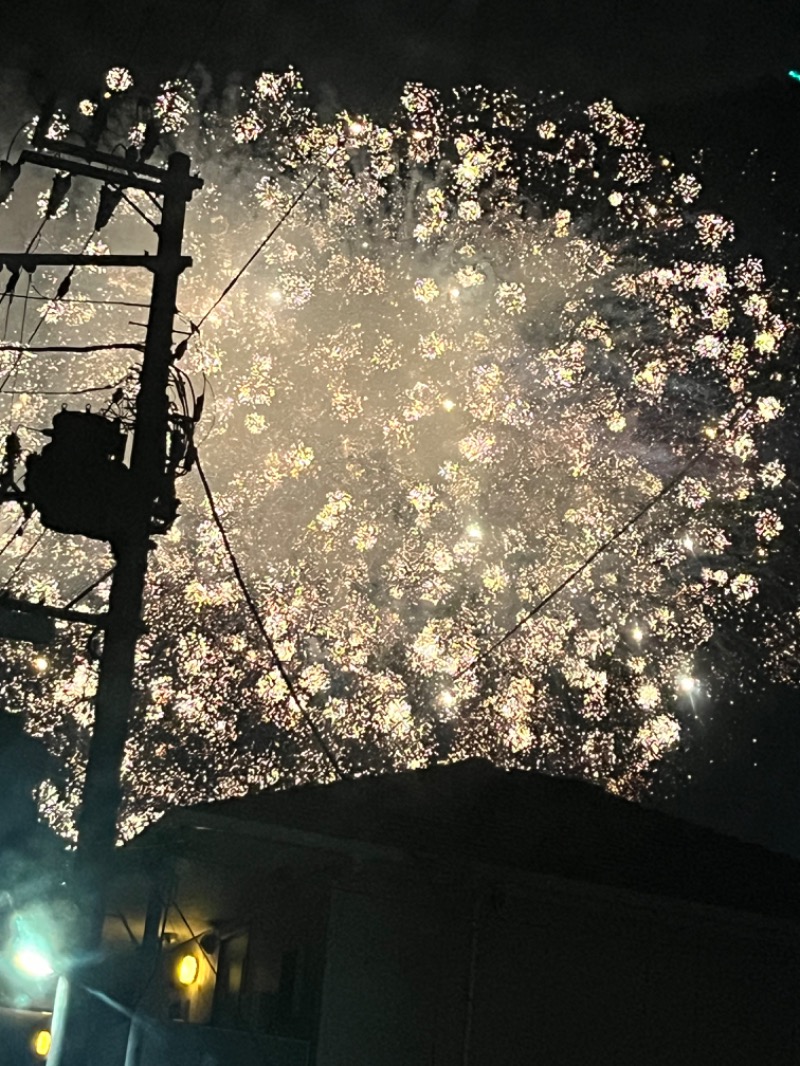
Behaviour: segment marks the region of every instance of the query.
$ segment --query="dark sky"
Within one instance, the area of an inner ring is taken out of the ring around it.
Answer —
[[[305,71],[310,81],[329,84],[346,100],[365,92],[372,98],[376,89],[392,92],[409,77],[445,83],[479,80],[500,85],[557,86],[579,96],[611,94],[624,106],[642,108],[655,102],[691,98],[701,107],[704,96],[754,83],[762,75],[781,72],[798,61],[800,14],[792,0],[674,0],[666,4],[641,0],[424,0],[392,4],[366,0],[332,3],[325,0],[294,0],[271,4],[258,0],[40,0],[3,5],[2,39],[9,60],[62,83],[67,79],[91,81],[109,62],[135,65],[152,72],[169,72],[197,57],[219,73],[291,61]]]
[[[259,0],[38,0],[3,5],[0,33],[4,55],[0,78],[0,125],[24,90],[36,101],[55,88],[69,97],[94,90],[109,65],[130,65],[143,91],[201,61],[221,88],[229,78],[290,64],[300,69],[316,99],[343,106],[373,108],[394,99],[405,80],[416,79],[440,86],[469,82],[534,92],[541,88],[558,89],[579,100],[608,96],[648,121],[651,144],[688,158],[702,153],[701,167],[710,195],[734,219],[748,246],[796,288],[800,285],[800,203],[796,179],[800,166],[800,84],[787,79],[788,68],[800,65],[800,5],[791,0],[542,0],[420,0],[391,4],[377,0],[286,0],[272,5]],[[718,710],[693,738],[681,769],[690,774],[668,805],[683,814],[800,855],[800,702],[793,692],[776,689]]]

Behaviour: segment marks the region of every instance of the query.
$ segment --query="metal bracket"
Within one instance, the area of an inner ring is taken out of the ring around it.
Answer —
[[[92,613],[51,606],[45,604],[16,599],[5,593],[0,593],[0,611],[7,610],[24,614],[39,615],[54,619],[76,624],[86,625],[96,629],[105,629],[107,625],[108,612]],[[140,620],[135,627],[137,632],[143,635],[150,633],[150,626]]]

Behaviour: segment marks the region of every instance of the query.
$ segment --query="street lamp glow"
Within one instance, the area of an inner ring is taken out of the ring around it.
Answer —
[[[30,945],[26,945],[19,948],[15,953],[12,960],[14,966],[21,972],[27,976],[38,980],[42,980],[53,975],[54,971],[50,962],[42,952]]]
[[[178,964],[176,974],[179,983],[184,986],[191,986],[197,979],[199,971],[199,963],[197,958],[194,954],[188,953],[181,958]]]
[[[46,1059],[51,1049],[52,1043],[52,1037],[51,1032],[47,1029],[41,1029],[35,1033],[31,1044],[34,1054],[40,1058]]]
[[[681,692],[687,695],[691,694],[696,690],[697,684],[696,679],[688,675],[684,675],[679,680],[678,685]]]

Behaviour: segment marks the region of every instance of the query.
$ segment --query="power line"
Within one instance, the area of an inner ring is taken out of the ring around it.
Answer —
[[[50,216],[45,216],[40,223],[25,249],[23,254],[27,255],[33,251],[37,244],[41,236],[42,231],[49,220]],[[19,276],[17,272],[9,281],[0,297],[0,305],[9,296],[9,303],[13,301],[14,295],[14,288],[18,280]]]
[[[425,33],[427,33],[436,28],[443,17],[451,6],[453,0],[445,0],[434,13],[432,18],[428,22],[428,23],[423,29]]]
[[[13,359],[12,366],[5,376],[0,387],[0,392],[11,379],[11,383],[15,385],[22,360],[21,350]],[[19,339],[21,343],[24,339],[24,332],[28,306],[27,301],[23,304],[23,310],[19,334]],[[28,274],[26,292],[26,296],[30,295],[30,290],[32,282],[32,277]],[[14,401],[11,402],[10,420],[13,424],[13,415]],[[8,321],[8,316],[11,306],[11,301],[9,301],[6,314],[6,326]]]
[[[30,519],[30,517],[26,515],[21,523],[17,528],[0,548],[0,557],[5,554],[5,553],[14,541],[14,540],[22,535]]]
[[[131,301],[98,299],[92,299],[81,297],[75,298],[47,296],[40,293],[36,286],[32,286],[36,295],[14,296],[18,300],[64,304],[82,304],[102,306],[116,306],[143,309],[149,308],[149,304]]]
[[[196,943],[205,957],[208,964],[215,976],[217,975],[217,968],[212,957],[206,950],[203,945],[201,936],[196,933],[190,924],[174,896],[171,901],[171,905],[175,910],[188,931],[192,940]]]
[[[20,344],[18,352],[13,361],[12,366],[0,383],[0,392],[4,392],[9,381],[15,384],[24,355],[46,349],[34,349],[29,347],[47,318],[43,315],[33,330],[26,344]],[[76,269],[74,264],[59,284],[52,302],[67,294]],[[32,282],[32,274],[29,273],[23,307],[22,321],[20,329],[20,342],[24,341],[24,331]],[[50,218],[49,213],[43,220],[36,233],[29,244],[28,251],[39,238],[44,226]],[[81,255],[85,252],[97,231],[96,227],[86,238],[82,246]],[[8,316],[14,296],[13,292],[6,310],[6,330],[4,334],[4,341],[7,334]],[[11,416],[13,421],[14,404],[12,400],[11,409]]]
[[[197,58],[195,62],[202,61],[202,53],[227,4],[227,0],[219,0],[215,10],[207,21],[198,43],[193,50]],[[183,67],[179,77],[185,77],[192,65],[193,60],[187,60]]]
[[[30,124],[30,120],[26,119],[18,128],[13,135],[9,143],[5,156],[5,160],[9,162],[11,151],[17,138],[26,128]]]
[[[60,282],[54,299],[58,299],[59,295],[65,295],[69,288],[73,277],[77,268],[77,264],[73,264],[66,275]],[[28,339],[28,346],[32,343],[42,326],[46,320],[46,316],[42,316]],[[92,232],[87,236],[80,251],[80,255],[84,254],[96,233],[98,229],[94,228]]]
[[[0,344],[0,351],[17,351],[20,355],[27,352],[36,354],[51,353],[90,353],[104,351],[130,350],[144,352],[144,344],[135,342],[120,342],[119,343],[88,345],[81,346],[71,345],[40,346],[34,347],[24,346],[18,343],[6,343]]]
[[[239,588],[256,625],[269,651],[275,665],[292,699],[318,745],[339,778],[344,779],[348,776],[341,767],[339,761],[301,700],[294,682],[285,665],[278,654],[275,643],[269,634],[253,597],[245,581],[217,506],[210,486],[198,456],[195,462],[215,524],[221,537]]]
[[[521,630],[575,580],[579,577],[604,553],[619,540],[659,503],[673,492],[697,464],[723,435],[729,432],[756,403],[758,398],[754,397],[717,433],[715,438],[707,440],[689,459],[675,476],[651,497],[590,553],[587,557],[500,637],[453,675],[452,680],[457,680],[472,670]]]
[[[122,198],[126,204],[146,222],[154,232],[158,233],[158,225],[132,200],[123,191]]]
[[[31,389],[3,390],[5,396],[77,396],[110,391],[122,384],[125,380],[125,377],[116,382],[105,385],[88,387],[69,390],[45,390]]]
[[[9,299],[9,305],[6,310],[4,337],[6,336],[10,306],[13,301],[15,295],[14,291],[19,279],[19,270],[13,274],[7,282],[4,290],[0,295],[0,306],[8,296]],[[23,254],[31,253],[37,245],[40,239],[43,229],[51,218],[50,214],[45,214],[29,242]]]
[[[6,592],[10,589],[11,584],[22,568],[27,560],[39,544],[48,530],[42,529],[17,562],[17,564],[6,580]]]
[[[65,606],[65,610],[71,609],[80,602],[113,574],[115,567],[112,566],[74,597]]]
[[[26,286],[26,292],[23,304],[22,315],[19,333],[19,339],[21,343],[24,339],[24,335],[28,308],[28,302],[27,297],[29,296],[32,283],[32,276],[28,275]]]
[[[197,334],[208,318],[232,290],[279,229],[285,223],[319,178],[323,164],[319,164],[314,174],[294,197],[286,209],[265,237],[251,254],[246,261],[226,285],[218,297],[202,316],[197,324],[193,325],[192,335]],[[335,150],[333,148],[329,154],[329,159]]]

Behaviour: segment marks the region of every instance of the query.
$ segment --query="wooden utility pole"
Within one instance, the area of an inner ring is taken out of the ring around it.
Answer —
[[[172,339],[178,280],[187,263],[181,256],[185,210],[192,188],[187,155],[172,154],[163,184],[164,196],[157,255],[149,267],[155,273],[135,417],[131,470],[134,494],[127,535],[117,547],[117,559],[112,578],[95,705],[95,719],[78,824],[79,854],[83,863],[102,862],[114,847],[120,800],[120,778],[133,690],[135,647],[142,628],[142,607],[154,503],[163,489],[167,460],[169,370],[173,362]]]
[[[76,901],[85,917],[85,941],[80,948],[91,954],[100,946],[105,909],[104,885],[114,853],[121,794],[121,773],[132,705],[136,644],[142,632],[142,611],[155,501],[164,494],[167,475],[168,403],[169,374],[174,358],[172,342],[178,280],[192,260],[181,255],[186,205],[202,181],[190,174],[190,159],[182,153],[171,154],[166,169],[40,137],[31,151],[22,152],[20,161],[97,179],[114,188],[139,188],[163,198],[156,255],[106,256],[0,253],[0,261],[12,269],[35,270],[38,265],[79,265],[90,262],[96,265],[145,268],[154,276],[136,409],[130,467],[131,492],[124,534],[114,545],[116,560],[104,623],[104,637],[95,704],[95,717],[78,820],[78,843],[75,856]],[[82,1066],[101,1061],[103,1051],[89,1045],[90,1029],[87,995],[78,981],[61,1000],[66,1004],[54,1021],[53,1046],[47,1062],[52,1066]]]

